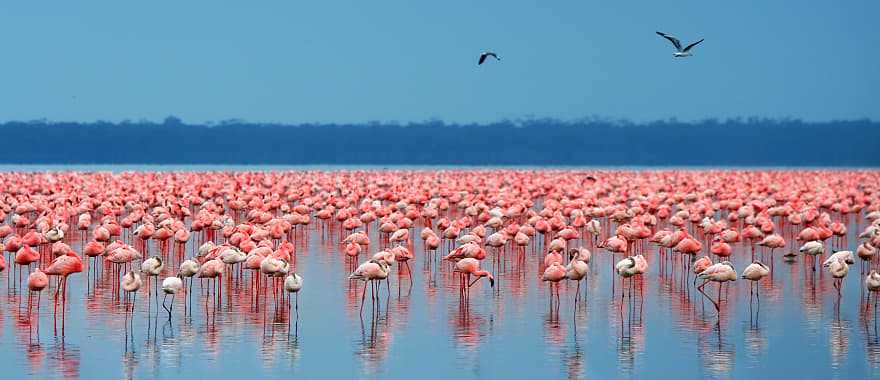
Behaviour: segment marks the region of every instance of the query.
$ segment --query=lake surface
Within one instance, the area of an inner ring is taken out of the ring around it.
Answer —
[[[681,274],[681,262],[667,263],[664,270],[656,248],[646,250],[651,270],[626,291],[634,296],[622,298],[620,279],[611,272],[612,263],[621,258],[595,248],[583,300],[574,305],[575,283],[562,284],[559,310],[552,307],[549,289],[540,279],[541,254],[535,242],[522,256],[510,250],[496,271],[495,288],[482,280],[472,287],[469,302],[462,302],[450,264],[424,254],[418,234],[414,233],[412,283],[395,267],[390,289],[381,287],[378,306],[371,305],[369,294],[362,316],[359,310],[362,285],[347,280],[351,268],[338,243],[342,231],[337,223],[324,232],[316,221],[297,235],[296,271],[306,279],[298,300],[299,316],[290,317],[287,304],[274,308],[271,292],[257,304],[243,291],[252,285],[247,275],[225,283],[219,307],[206,292],[211,285],[196,280],[193,292],[176,298],[171,322],[162,306],[148,300],[146,288],[139,293],[131,317],[112,289],[117,277],[107,266],[70,277],[64,334],[54,328],[52,286],[42,294],[38,319],[28,324],[28,295],[15,287],[11,268],[0,274],[0,365],[6,378],[164,378],[371,378],[478,379],[489,378],[770,378],[859,379],[880,377],[880,342],[874,308],[866,310],[858,261],[850,270],[839,297],[826,271],[811,272],[801,256],[786,261],[782,253],[796,251],[788,236],[789,246],[775,252],[772,277],[760,282],[760,301],[750,301],[749,282],[739,279],[724,291],[720,318],[711,304]],[[740,273],[750,261],[749,246],[738,242],[731,260]],[[864,221],[849,220],[849,248],[854,250]],[[82,242],[76,238],[70,245],[80,253]],[[706,292],[715,297],[716,284],[709,284]],[[380,241],[375,228],[370,229],[372,242]],[[195,248],[192,239],[185,252],[190,257]]]

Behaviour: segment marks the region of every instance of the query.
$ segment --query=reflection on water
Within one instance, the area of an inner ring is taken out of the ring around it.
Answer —
[[[714,331],[707,334],[703,334],[698,337],[698,353],[703,370],[709,375],[714,378],[724,378],[729,377],[735,363],[735,345],[730,342],[726,341],[723,332],[724,326],[712,328]]]
[[[765,355],[767,349],[768,341],[765,333],[760,326],[751,325],[744,330],[744,339],[743,343],[751,366],[755,367],[761,365],[766,358]]]
[[[848,356],[850,328],[849,327],[849,321],[843,320],[833,319],[828,328],[829,340],[828,344],[831,358],[831,364],[834,368],[838,368],[846,363],[846,360]]]
[[[412,283],[407,269],[394,268],[388,282],[381,285],[373,304],[368,293],[362,319],[359,302],[364,287],[346,279],[354,263],[342,255],[338,243],[341,230],[332,225],[324,232],[315,224],[296,234],[297,271],[305,277],[307,286],[299,298],[299,318],[293,311],[293,302],[276,295],[276,284],[255,281],[250,273],[236,272],[221,284],[196,280],[188,293],[177,295],[171,321],[158,299],[144,288],[133,301],[119,295],[117,267],[91,262],[88,272],[71,278],[64,337],[53,319],[54,282],[37,303],[18,287],[9,270],[0,279],[0,364],[12,378],[153,378],[205,377],[228,378],[247,376],[279,378],[292,376],[342,378],[420,376],[426,378],[640,378],[675,374],[682,378],[754,378],[786,375],[816,378],[870,378],[880,367],[880,340],[875,308],[864,299],[859,271],[853,269],[845,281],[840,300],[826,272],[812,270],[811,263],[775,252],[773,276],[758,284],[752,293],[746,281],[738,281],[719,290],[713,283],[705,289],[713,299],[720,295],[720,312],[693,287],[693,276],[681,260],[644,247],[651,267],[646,276],[623,283],[609,271],[616,257],[595,249],[589,277],[580,285],[581,299],[575,306],[577,283],[561,283],[559,304],[551,303],[549,287],[539,279],[544,268],[536,247],[506,252],[498,268],[495,289],[483,281],[472,287],[469,301],[458,297],[458,278],[439,256],[426,254],[417,235],[413,244]],[[735,245],[734,265],[741,270],[749,262],[748,245]],[[75,238],[71,245],[80,250],[83,243]],[[175,257],[167,267],[176,267],[181,259]],[[192,242],[183,256],[193,255]],[[257,299],[250,295],[258,290],[263,296]],[[374,228],[370,238],[380,241]]]
[[[880,365],[880,336],[878,336],[878,322],[877,324],[876,313],[870,320],[862,318],[863,328],[862,334],[863,332],[866,342],[866,357],[872,368],[878,368]],[[871,310],[868,310],[866,314],[876,312],[876,308],[872,308]]]

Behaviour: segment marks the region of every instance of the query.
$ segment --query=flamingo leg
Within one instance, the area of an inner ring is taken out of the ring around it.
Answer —
[[[171,312],[166,305],[167,295],[166,293],[163,298],[163,301],[162,306],[168,313],[168,319],[171,320]]]
[[[363,314],[363,308],[364,304],[365,296],[367,285],[367,284],[365,281],[362,293],[361,304],[360,311],[362,317]]]

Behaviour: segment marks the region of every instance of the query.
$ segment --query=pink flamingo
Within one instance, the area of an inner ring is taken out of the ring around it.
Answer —
[[[352,280],[359,280],[364,282],[364,287],[362,293],[361,305],[360,310],[362,316],[366,290],[366,283],[370,281],[371,287],[371,297],[374,304],[378,299],[378,292],[376,286],[377,282],[387,278],[389,274],[390,270],[389,264],[383,260],[372,259],[360,265],[350,274],[349,279]]]
[[[466,299],[469,298],[469,290],[476,282],[485,277],[490,281],[490,286],[493,287],[495,282],[492,274],[487,271],[481,269],[479,260],[473,258],[467,257],[456,262],[454,271],[461,274],[460,281],[460,292]],[[470,276],[475,276],[476,278],[470,283]]]
[[[32,301],[33,293],[37,292],[37,315],[39,316],[40,297],[42,290],[48,286],[48,278],[46,274],[37,267],[28,277],[27,285],[29,290],[28,299],[28,313],[30,314],[32,307]]]
[[[45,274],[52,276],[60,276],[61,278],[59,285],[55,295],[55,313],[57,321],[57,304],[59,292],[61,293],[62,301],[62,335],[64,335],[66,310],[67,279],[70,274],[83,272],[83,266],[81,258],[75,253],[71,251],[65,255],[56,258],[45,270]]]

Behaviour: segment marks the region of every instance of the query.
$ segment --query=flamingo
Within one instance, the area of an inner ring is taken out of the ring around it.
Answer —
[[[121,286],[124,291],[128,294],[132,295],[131,309],[133,313],[136,297],[137,292],[142,286],[142,279],[139,271],[128,271],[122,278]]]
[[[361,246],[358,244],[354,242],[348,242],[345,247],[344,250],[345,254],[349,257],[356,257],[360,254],[361,250]]]
[[[877,298],[877,292],[880,291],[880,274],[876,270],[872,270],[865,278],[865,285],[867,290],[869,291],[868,296],[868,303],[866,303],[866,308],[870,303],[870,295],[874,293],[874,303],[876,308]]]
[[[545,267],[548,267],[555,263],[561,264],[563,261],[562,253],[561,255],[560,251],[550,250],[544,257],[543,263]]]
[[[155,298],[155,303],[158,308],[158,276],[161,272],[164,267],[161,257],[157,256],[153,256],[145,260],[141,264],[141,273],[147,277],[148,287],[147,287],[149,291],[149,287],[150,277],[153,277]]]
[[[703,256],[693,262],[692,268],[692,272],[697,275],[705,270],[713,264],[712,260],[707,256]],[[694,280],[696,282],[696,276]]]
[[[478,281],[483,278],[487,278],[490,283],[490,287],[494,287],[495,280],[493,275],[487,271],[480,268],[480,263],[478,259],[467,257],[469,258],[464,258],[456,262],[454,271],[459,273],[462,275],[461,288],[463,293],[466,297],[464,298],[469,298],[469,289]],[[472,281],[470,281],[470,276],[475,276],[476,278]]]
[[[589,271],[590,251],[585,248],[577,248],[569,250],[570,260],[566,268],[565,278],[577,282],[575,301],[576,303],[580,298],[580,288],[582,280],[586,277]]]
[[[720,307],[719,305],[721,293],[721,285],[726,282],[731,281],[736,281],[737,277],[736,271],[732,264],[728,261],[723,261],[723,262],[712,265],[698,275],[697,278],[704,280],[702,284],[697,287],[698,291],[711,301],[720,315]],[[703,289],[709,281],[718,283],[718,300],[717,302],[706,294]]]
[[[857,256],[862,260],[863,273],[865,267],[870,267],[870,263],[877,253],[878,249],[869,243],[871,242],[862,242],[858,247],[856,251]]]
[[[22,267],[29,266],[34,263],[40,260],[40,253],[33,249],[27,244],[24,244],[17,252],[14,258],[14,263],[19,266],[19,277],[21,272]]]
[[[83,266],[81,259],[77,254],[71,251],[64,255],[56,258],[44,271],[47,275],[54,276],[60,276],[61,280],[55,295],[55,304],[56,306],[54,314],[56,315],[55,319],[57,320],[57,303],[59,291],[62,299],[62,335],[64,335],[65,327],[67,283],[67,279],[69,275],[82,272]]]
[[[838,256],[833,255],[822,264],[828,271],[834,279],[833,285],[837,291],[839,296],[841,295],[842,279],[845,278],[848,273],[849,267],[848,262],[844,255]],[[840,251],[843,252],[850,252],[848,251]]]
[[[288,305],[289,303],[289,297],[291,293],[295,294],[295,310],[298,320],[298,295],[303,286],[303,279],[300,275],[296,273],[292,273],[286,277],[283,285],[284,289],[288,294]]]
[[[187,259],[181,263],[179,269],[178,273],[181,278],[191,278],[198,273],[200,266],[196,261],[191,259]]]
[[[47,288],[48,282],[48,278],[46,274],[37,267],[33,272],[29,274],[27,284],[29,290],[28,297],[28,312],[30,315],[33,293],[37,292],[37,314],[39,315],[40,296],[43,289]]]
[[[554,261],[551,265],[546,268],[541,278],[542,282],[549,282],[551,299],[551,305],[554,294],[558,306],[559,296],[559,291],[558,287],[560,281],[566,278],[567,271],[558,261]]]
[[[387,278],[390,270],[389,264],[383,260],[372,259],[360,265],[350,274],[349,279],[352,280],[360,280],[365,283],[362,295],[360,311],[362,316],[366,289],[366,282],[370,282],[372,286],[371,292],[371,296],[374,303],[378,298],[375,285],[376,281],[380,281]]]
[[[639,273],[639,269],[637,269],[636,261],[634,257],[630,256],[623,259],[619,261],[615,264],[615,269],[617,274],[624,279],[629,278]]]
[[[764,237],[757,245],[762,246],[770,248],[771,262],[771,266],[772,264],[773,253],[775,249],[785,247],[786,243],[783,237],[777,234],[772,234]]]
[[[389,251],[394,255],[394,261],[399,263],[398,267],[399,271],[404,265],[407,269],[410,285],[412,285],[412,273],[411,269],[409,265],[409,260],[414,259],[414,255],[406,247],[402,246],[396,246]]]
[[[216,288],[222,292],[222,274],[225,268],[225,264],[218,258],[214,258],[206,261],[200,265],[195,277],[202,279],[210,279],[216,281],[219,279],[221,283]],[[215,292],[215,305],[219,305],[217,294]]]
[[[741,278],[746,279],[750,281],[750,297],[754,290],[757,295],[758,299],[760,299],[759,290],[760,289],[757,285],[758,280],[759,281],[769,274],[770,272],[769,268],[764,264],[759,261],[755,261],[749,265],[743,270]]]
[[[828,267],[832,263],[839,260],[844,262],[849,265],[855,264],[854,255],[852,251],[836,251],[831,255],[823,262],[823,266]]]
[[[164,294],[162,307],[168,312],[168,320],[171,321],[171,313],[173,309],[174,299],[176,294],[182,289],[183,285],[182,279],[179,277],[166,277],[162,282],[162,290]],[[172,296],[171,303],[169,309],[165,304],[167,297],[169,294]]]
[[[816,256],[821,256],[824,252],[825,248],[823,243],[818,240],[812,240],[805,243],[799,248],[799,252],[803,254],[808,255],[813,258],[813,271],[815,271]]]

